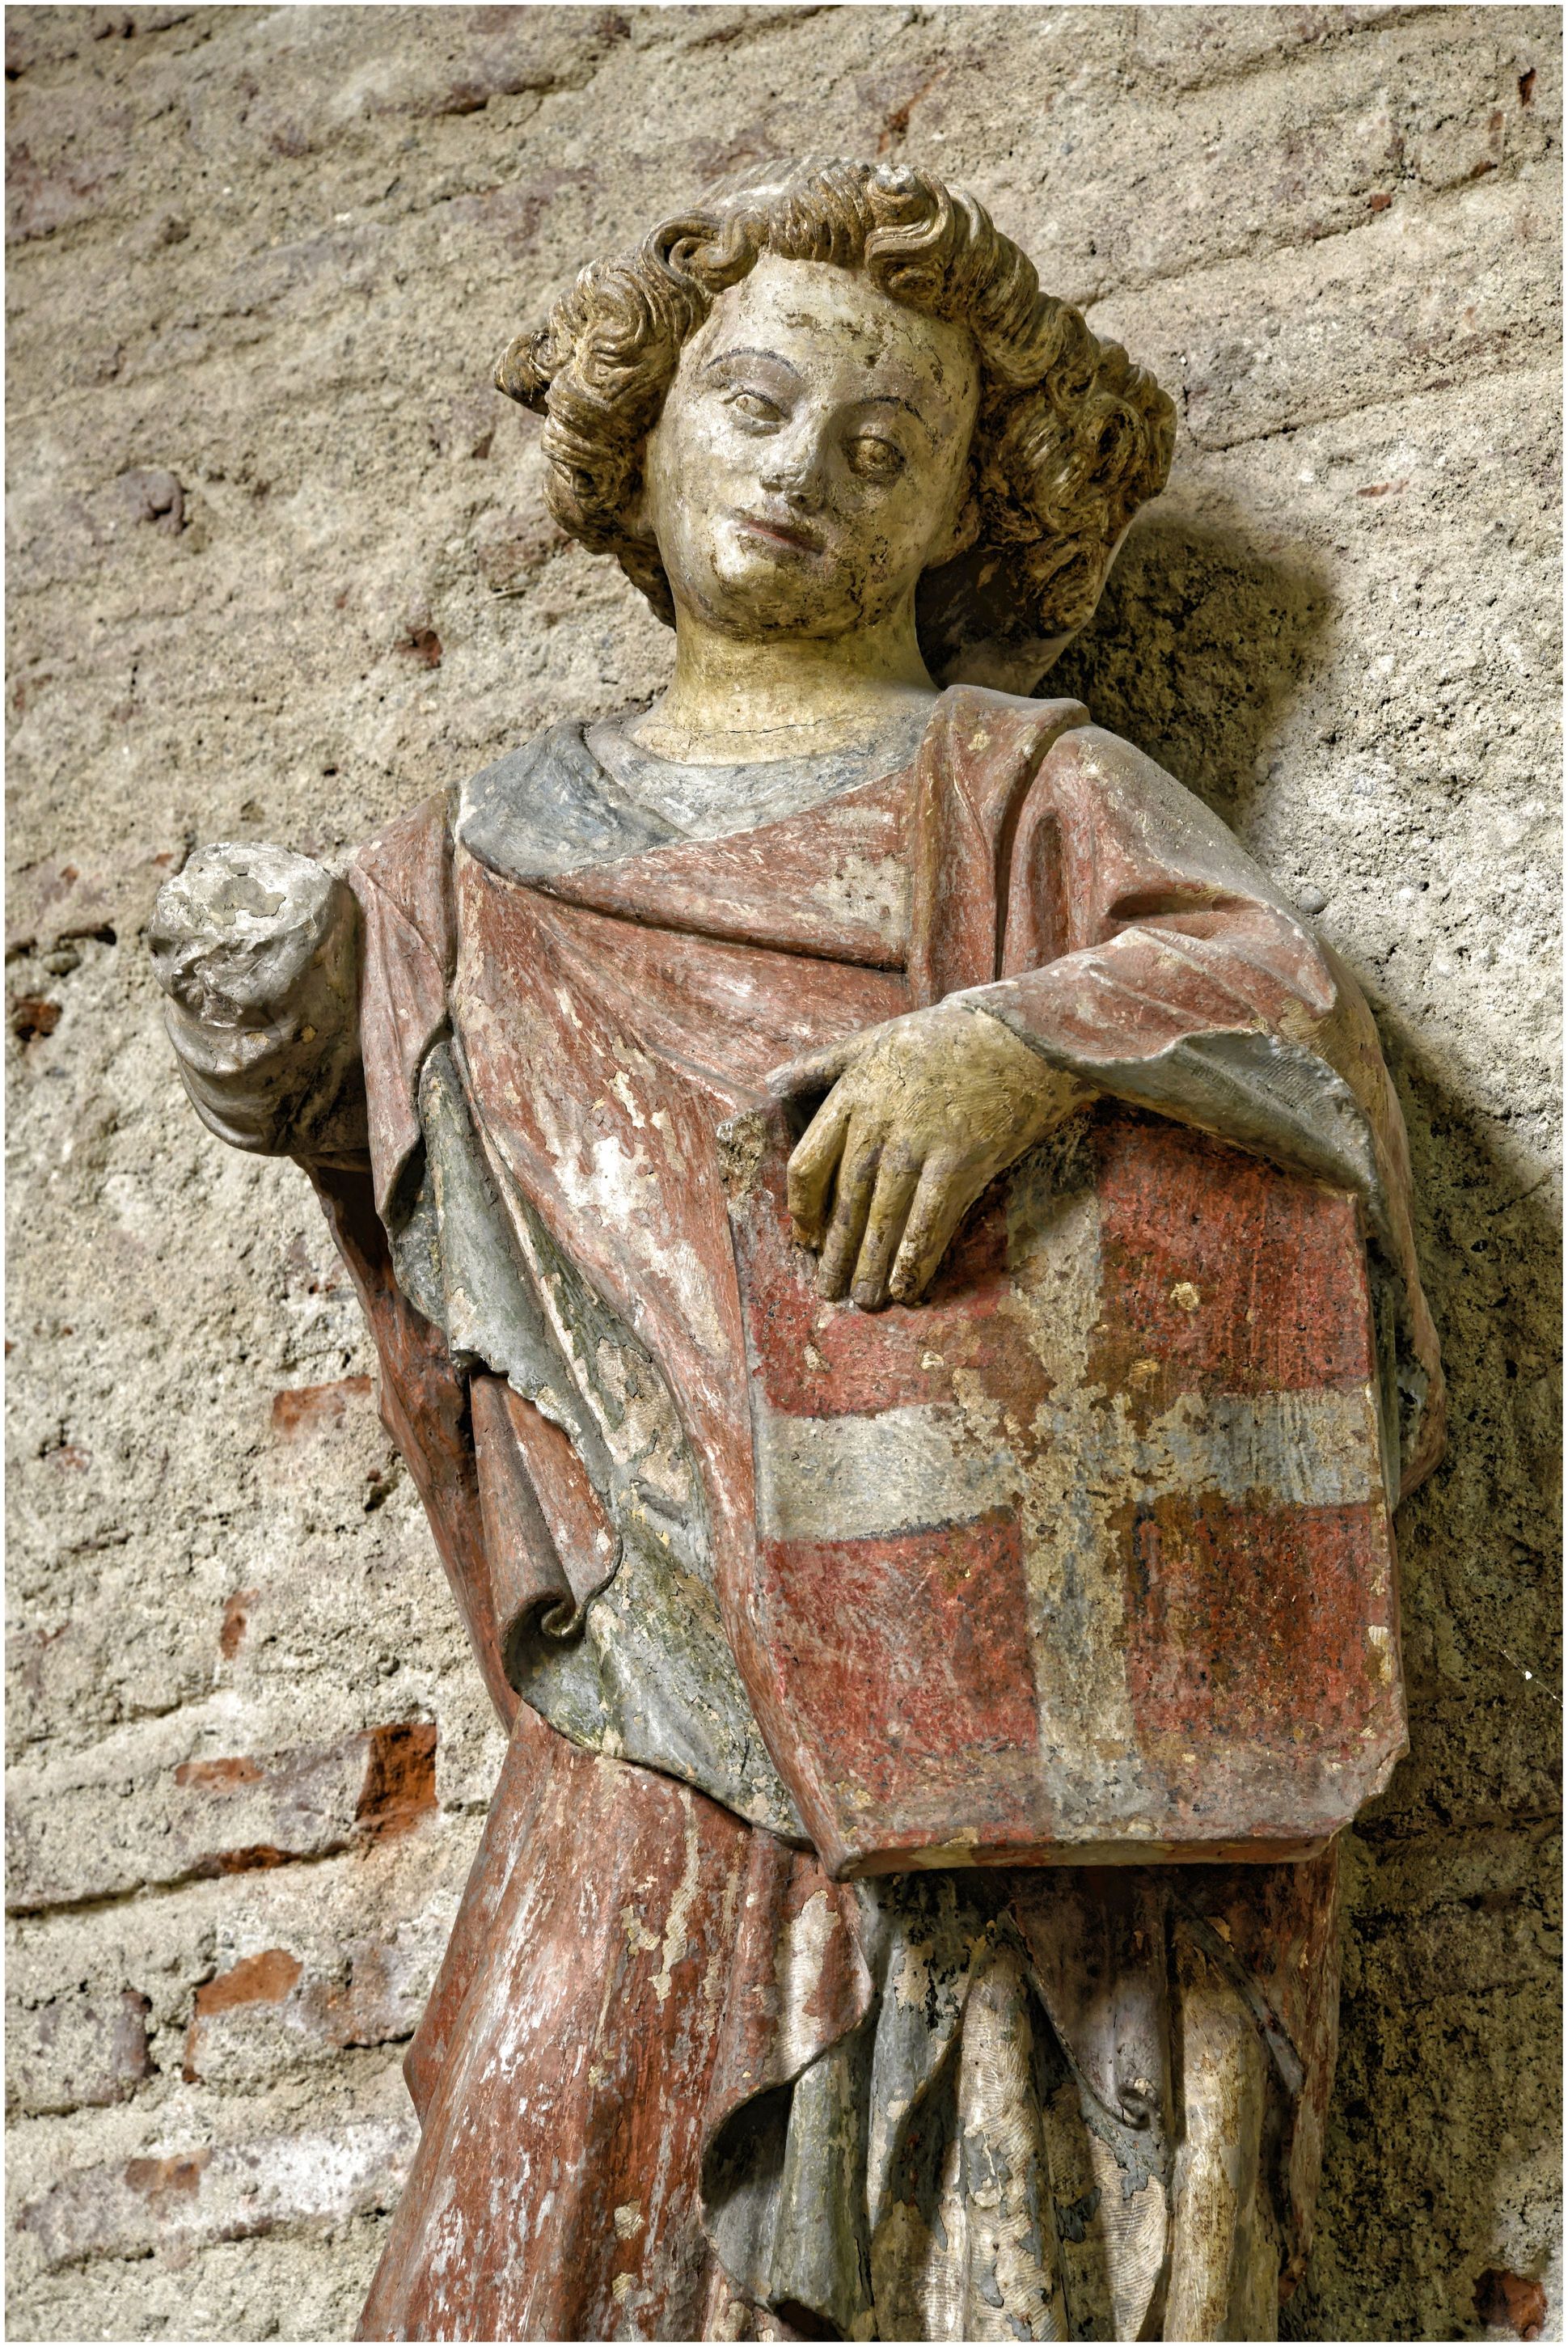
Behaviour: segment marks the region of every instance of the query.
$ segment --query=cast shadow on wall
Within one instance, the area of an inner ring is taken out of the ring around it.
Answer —
[[[1561,1579],[1553,1513],[1558,1460],[1553,1383],[1561,1289],[1560,1237],[1550,1212],[1496,1156],[1482,1119],[1444,1080],[1362,969],[1410,1132],[1422,1272],[1444,1350],[1450,1394],[1450,1453],[1399,1518],[1411,1748],[1387,1793],[1360,1822],[1346,1870],[1348,1923],[1340,2056],[1323,2185],[1319,2241],[1307,2284],[1283,2314],[1282,2336],[1374,2338],[1485,2336],[1475,2288],[1511,2203],[1518,2208],[1521,2116],[1551,2144],[1561,2095],[1557,1968],[1549,1952],[1554,1879],[1546,1839],[1559,1805]],[[1097,721],[1147,751],[1243,834],[1290,706],[1333,642],[1334,604],[1326,576],[1307,558],[1261,549],[1245,528],[1190,523],[1166,507],[1132,532],[1095,619],[1039,688],[1083,700]]]
[[[1194,791],[1245,838],[1251,799],[1288,708],[1305,677],[1327,656],[1335,612],[1327,576],[1304,557],[1285,559],[1251,543],[1243,526],[1225,528],[1188,520],[1168,497],[1135,524],[1112,569],[1095,619],[1061,657],[1038,689],[1043,695],[1081,698],[1097,722],[1137,744]]]

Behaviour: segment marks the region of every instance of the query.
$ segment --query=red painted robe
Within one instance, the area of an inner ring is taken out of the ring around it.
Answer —
[[[680,1688],[712,1665],[675,1655],[670,1721],[646,1689],[591,1716],[576,1691],[518,1704],[544,1635],[582,1630],[661,1491],[707,1542],[670,1568],[727,1629],[753,1491],[743,1335],[714,1136],[785,1060],[958,991],[1109,1095],[1176,1117],[1359,1194],[1399,1319],[1405,1482],[1427,1470],[1441,1440],[1436,1347],[1415,1272],[1403,1129],[1369,1016],[1355,986],[1198,802],[1079,708],[957,687],[940,698],[913,764],[780,822],[713,841],[680,840],[619,797],[585,753],[502,762],[452,812],[435,802],[384,833],[356,861],[364,942],[362,1025],[374,1176],[315,1174],[381,1348],[383,1412],[414,1473],[511,1746],[453,1942],[407,2066],[424,2140],[361,2326],[366,2337],[1136,2336],[1149,2321],[1251,2321],[1234,2244],[1216,2254],[1213,2192],[1252,2195],[1288,2280],[1303,2258],[1334,2046],[1333,1867],[1077,1870],[931,1879],[897,1912],[825,1879],[731,1715],[706,1723]],[[1241,2014],[1236,2078],[1266,2076],[1269,2173],[1242,2185],[1203,2170],[1204,2128],[1171,2042]],[[673,1403],[683,1467],[615,1447],[630,1360]],[[1087,2116],[1091,2189],[1066,2198],[1051,2114],[1065,2093]],[[649,1676],[642,1602],[601,1643],[601,1676]],[[441,1311],[394,1254],[417,1225],[416,1192],[431,1204]],[[527,1296],[493,1309],[481,1264],[498,1227]],[[1074,2271],[1075,2245],[1098,2223],[1108,2280]],[[469,1138],[443,1174],[445,1099]],[[998,2064],[1021,2065],[1012,2102],[996,2106]],[[1121,2214],[1102,2149],[1115,2137]],[[1040,2140],[1019,2153],[1020,2111]]]

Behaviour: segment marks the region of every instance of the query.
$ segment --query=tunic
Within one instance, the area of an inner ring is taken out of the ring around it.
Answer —
[[[385,831],[355,858],[370,1169],[312,1168],[377,1340],[384,1415],[413,1472],[511,1745],[452,1944],[407,2064],[423,2142],[363,2318],[362,2336],[399,2338],[1265,2337],[1305,2258],[1334,2050],[1334,1855],[1294,1867],[1006,1870],[834,1885],[816,1861],[753,1720],[735,1659],[738,1561],[754,1500],[743,1332],[720,1174],[721,1128],[764,1101],[771,1069],[905,1011],[956,995],[1110,1097],[1180,1120],[1358,1194],[1392,1332],[1387,1407],[1407,1489],[1441,1447],[1441,1384],[1410,1234],[1405,1133],[1368,1011],[1352,980],[1200,803],[1079,707],[957,687],[939,697],[913,759],[807,808],[720,838],[693,840],[614,780],[577,727],[559,727]]]

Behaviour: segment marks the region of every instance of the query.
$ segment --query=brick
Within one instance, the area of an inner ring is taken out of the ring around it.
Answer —
[[[343,1423],[354,1406],[367,1401],[374,1393],[374,1383],[369,1376],[354,1376],[319,1385],[281,1389],[274,1395],[272,1407],[272,1431],[285,1440],[297,1440]]]
[[[202,2075],[200,2065],[203,2027],[217,2016],[259,2005],[274,2007],[282,2004],[298,1984],[303,1968],[299,1958],[283,1948],[267,1948],[240,1962],[198,1988],[186,2045],[183,2076],[193,2083]]]
[[[416,2029],[443,1954],[452,1916],[451,1894],[401,1917],[384,1899],[379,1930],[327,1946],[320,1936],[297,1932],[295,1947],[270,1947],[241,1961],[198,1988],[184,2045],[182,2073],[186,2080],[231,2089],[261,2086],[298,2069],[330,2063],[347,2049],[405,2043]]]
[[[394,2205],[417,2143],[417,2128],[411,2113],[407,2119],[349,2122],[333,2130],[270,2135],[216,2147],[198,2144],[157,2155],[77,2169],[22,2209],[18,2222],[37,2242],[49,2267],[85,2258],[131,2258],[190,2250],[201,2245],[288,2230],[316,2229]]]
[[[219,1652],[225,1661],[231,1661],[241,1649],[249,1625],[251,1611],[261,1592],[254,1587],[234,1591],[225,1603],[219,1636]]]
[[[1478,2278],[1473,2295],[1476,2316],[1484,2324],[1528,2342],[1542,2337],[1549,2310],[1547,2291],[1541,2279],[1489,2267]]]
[[[268,1949],[241,1962],[198,1990],[196,2000],[196,2020],[236,2006],[254,2003],[280,2004],[296,1984],[302,1970],[299,1960],[284,1949]]]
[[[106,1816],[98,1783],[62,1787],[49,1781],[50,1771],[15,1770],[7,1803],[7,1896],[10,1911],[27,1912],[80,1899],[108,1896],[146,1884],[237,1874],[330,1854],[360,1840],[405,1830],[435,1809],[435,1726],[417,1722],[365,1731],[333,1743],[271,1753],[191,1759],[126,1788],[123,1804]]]
[[[365,1835],[383,1836],[405,1832],[436,1807],[436,1728],[434,1724],[416,1723],[375,1729],[368,1736],[365,1771],[355,1810],[356,1824]]]
[[[147,2031],[149,1999],[132,1989],[118,1992],[65,1991],[36,2004],[7,2004],[6,2029],[7,2106],[28,2114],[64,2113],[81,2106],[103,2106],[125,2101],[151,2072]]]
[[[44,2008],[88,2009],[108,2024],[132,2004],[145,2034],[149,2077],[195,2073],[191,2082],[227,2095],[266,2093],[281,2081],[311,2074],[316,2092],[340,2071],[345,2051],[398,2046],[414,2034],[443,1954],[474,1852],[480,1819],[436,1815],[418,1835],[381,1837],[315,1863],[190,1881],[150,1897],[14,1919],[7,1930],[8,2042],[15,2069],[26,2056],[36,2084],[15,2107],[74,2108],[90,2065],[73,2056],[81,2040],[57,2023],[41,2055],[32,2033]]]
[[[9,1003],[8,1015],[11,1030],[24,1046],[36,1039],[52,1034],[59,1021],[62,1007],[58,1000],[29,995],[21,995],[13,998]]]

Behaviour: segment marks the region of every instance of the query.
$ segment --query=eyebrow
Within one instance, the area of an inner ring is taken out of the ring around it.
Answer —
[[[797,383],[804,380],[796,368],[779,353],[765,349],[744,347],[735,347],[723,352],[704,365],[702,373],[705,374],[734,361],[747,358],[764,361],[780,368]]]

